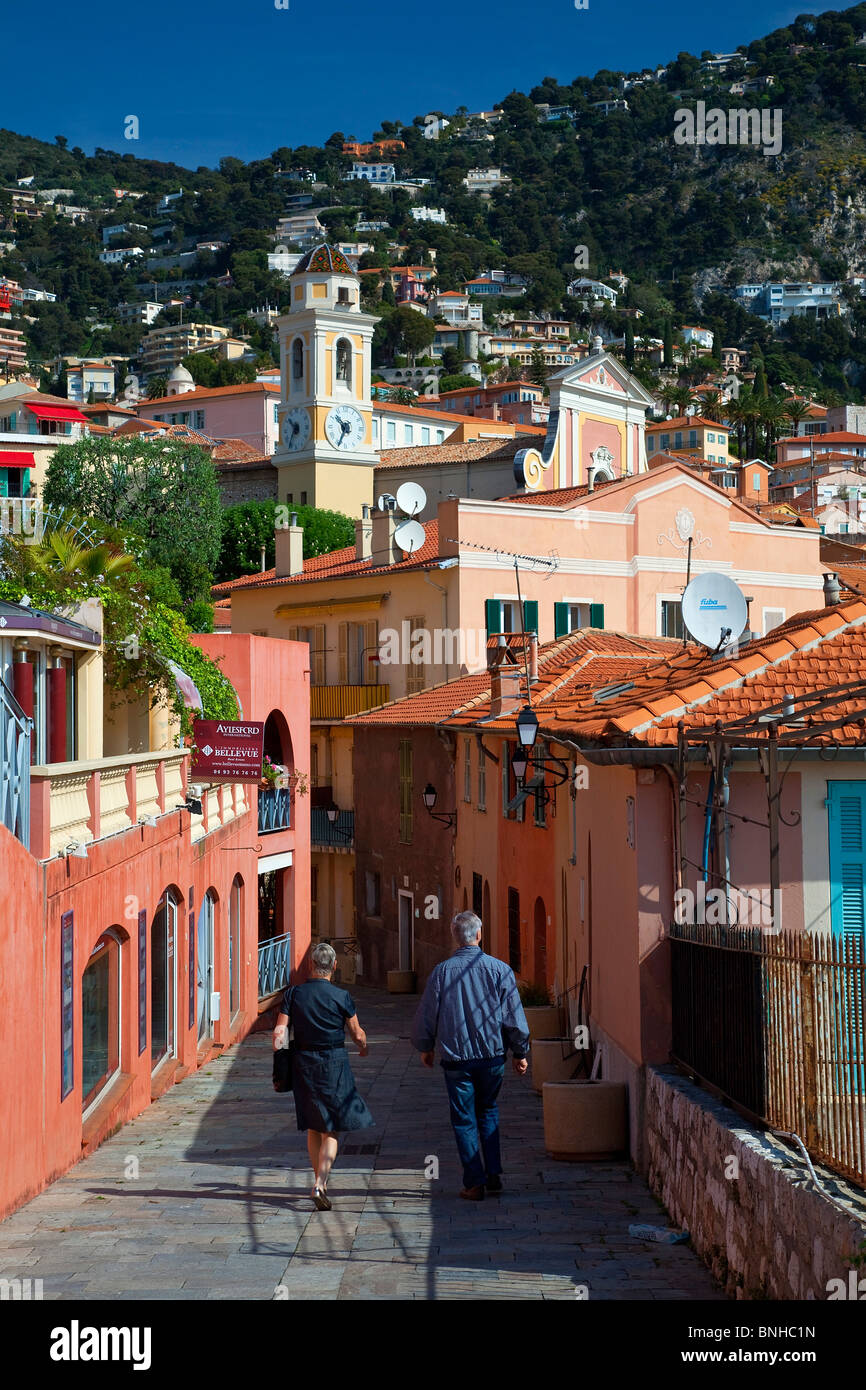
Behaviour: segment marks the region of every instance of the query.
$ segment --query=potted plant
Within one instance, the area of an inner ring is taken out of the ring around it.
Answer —
[[[532,1039],[555,1039],[560,1037],[562,1033],[561,1011],[558,1006],[551,1002],[550,993],[545,985],[534,982],[520,982],[518,988]]]
[[[284,775],[286,770],[282,765],[273,763],[266,753],[263,759],[261,784],[264,789],[271,790],[275,789]]]

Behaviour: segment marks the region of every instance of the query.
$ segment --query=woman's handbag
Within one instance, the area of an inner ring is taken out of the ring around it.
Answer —
[[[289,1006],[289,1022],[287,1026],[286,1041],[284,1047],[273,1052],[273,1087],[276,1092],[280,1093],[291,1092],[293,1084],[292,1072],[293,1050],[289,1034],[291,1027],[291,995],[294,991],[290,991]]]

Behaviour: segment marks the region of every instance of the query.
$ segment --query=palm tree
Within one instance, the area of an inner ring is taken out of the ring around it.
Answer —
[[[681,413],[685,413],[686,409],[693,404],[693,398],[691,390],[687,387],[682,386],[678,386],[673,389],[671,395],[672,403],[679,409]]]
[[[133,557],[107,542],[91,545],[82,542],[71,529],[58,529],[45,533],[33,556],[38,567],[46,573],[64,576],[82,581],[109,580],[117,575],[128,571],[133,565]]]
[[[767,396],[760,399],[759,404],[759,421],[764,434],[765,458],[769,461],[775,442],[779,438],[788,415],[786,406],[778,396]]]
[[[721,421],[722,409],[721,394],[718,390],[712,389],[705,392],[703,396],[702,411],[704,418],[720,423]]]
[[[153,376],[148,383],[147,390],[147,398],[150,400],[163,398],[166,394],[167,390],[167,381],[165,375]]]
[[[669,383],[667,383],[660,388],[656,394],[662,405],[665,413],[669,413],[674,405],[677,391],[676,387]]]
[[[811,405],[802,398],[792,397],[785,402],[785,415],[791,426],[794,436],[798,433],[799,425],[810,416]]]

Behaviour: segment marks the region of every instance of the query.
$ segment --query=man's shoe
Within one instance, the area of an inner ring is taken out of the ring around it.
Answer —
[[[485,1193],[483,1185],[479,1185],[468,1188],[463,1188],[460,1192],[460,1197],[469,1201],[483,1201]]]
[[[490,1175],[486,1181],[486,1190],[489,1195],[501,1195],[503,1188],[502,1180],[500,1175]]]

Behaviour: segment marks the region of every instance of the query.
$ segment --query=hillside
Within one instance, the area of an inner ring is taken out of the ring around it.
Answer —
[[[70,188],[69,201],[92,214],[76,224],[48,209],[37,219],[14,214],[10,192],[0,193],[1,272],[58,294],[58,303],[28,305],[27,337],[34,355],[46,361],[59,352],[135,352],[141,331],[116,323],[116,303],[148,297],[147,282],[184,280],[185,314],[243,329],[246,315],[258,305],[286,303],[286,279],[266,267],[276,219],[286,213],[286,199],[312,187],[284,176],[293,168],[316,176],[314,203],[330,236],[372,244],[360,265],[424,264],[435,249],[438,289],[456,289],[481,270],[497,266],[525,278],[528,288],[520,308],[560,314],[589,331],[600,322],[622,334],[624,317],[610,309],[587,315],[565,294],[578,244],[588,249],[586,274],[600,279],[620,268],[631,280],[619,307],[642,310],[641,333],[661,335],[666,320],[711,326],[725,344],[762,347],[770,386],[781,381],[860,401],[866,388],[866,301],[851,291],[849,314],[823,323],[795,318],[777,332],[712,287],[765,278],[842,280],[866,271],[866,6],[806,17],[749,45],[721,72],[701,66],[713,56],[680,53],[656,74],[602,72],[563,83],[548,76],[527,92],[504,95],[498,123],[473,122],[462,107],[435,141],[423,137],[424,117],[386,122],[372,136],[401,140],[406,148],[390,154],[400,178],[428,180],[414,200],[445,210],[447,224],[412,221],[413,191],[343,181],[353,159],[341,149],[348,136],[336,131],[321,147],[281,148],[250,165],[226,156],[216,170],[188,169],[97,149],[94,155],[0,131],[0,182],[7,191],[32,174],[34,188]],[[687,145],[674,142],[676,112],[702,101],[709,108],[745,107],[782,113],[781,149],[770,156],[752,145]],[[182,269],[103,265],[101,227],[128,220],[143,228],[135,237],[148,255],[189,251],[206,239],[226,245],[199,253]],[[498,168],[511,181],[484,197],[466,190],[462,179],[478,166]],[[357,217],[387,222],[387,232],[356,233]],[[183,188],[169,215],[157,213],[159,198]],[[255,331],[252,343],[269,356],[269,333]],[[117,203],[113,190],[119,186],[145,196]],[[619,100],[629,109],[604,111],[592,104]],[[378,335],[379,349],[388,352],[387,324]],[[730,92],[739,79],[750,88],[741,95]],[[567,109],[557,120],[541,106]]]

